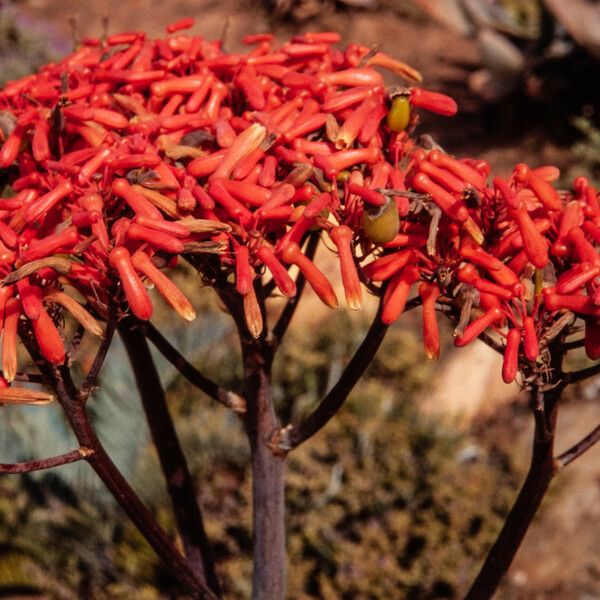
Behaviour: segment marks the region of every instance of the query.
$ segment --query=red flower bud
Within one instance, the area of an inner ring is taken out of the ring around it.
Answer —
[[[150,257],[144,251],[137,251],[131,258],[131,263],[136,270],[146,276],[155,286],[159,292],[170,305],[174,308],[176,312],[186,320],[191,321],[196,318],[196,313],[190,302],[174,283],[154,265]]]
[[[45,309],[42,310],[37,320],[31,321],[32,328],[40,351],[41,355],[52,364],[59,365],[63,364],[65,357],[65,350],[63,341],[57,328]]]
[[[352,310],[360,310],[362,303],[362,294],[360,282],[354,261],[352,249],[353,231],[348,227],[344,225],[340,225],[332,228],[329,232],[330,237],[336,246],[338,251],[342,281],[348,306]]]
[[[284,262],[288,264],[293,264],[298,267],[315,292],[326,305],[331,308],[337,308],[338,304],[334,289],[329,281],[311,260],[310,260],[302,253],[298,244],[293,241],[283,246],[280,251],[280,255]]]
[[[409,265],[400,272],[393,276],[389,283],[384,294],[383,301],[383,307],[381,315],[381,319],[384,324],[389,325],[398,319],[404,310],[412,285],[419,279],[419,271],[414,265]]]
[[[494,307],[489,309],[481,316],[471,322],[465,329],[462,335],[455,338],[454,343],[456,347],[463,347],[479,336],[483,331],[503,317],[502,311],[498,308]]]
[[[116,247],[109,253],[109,262],[118,272],[126,298],[132,311],[135,316],[142,320],[148,320],[152,316],[153,310],[152,303],[147,291],[132,264],[129,251],[123,247]]]
[[[420,108],[445,116],[453,116],[457,113],[458,109],[456,102],[450,97],[446,95],[417,88],[411,88],[409,98],[410,103],[415,107]]]
[[[272,249],[266,244],[262,244],[255,253],[259,259],[270,271],[274,281],[281,293],[288,297],[292,297],[296,295],[296,285],[285,268],[276,257]]]
[[[525,316],[523,319],[523,324],[524,346],[525,355],[529,361],[535,362],[539,354],[539,345],[535,327],[535,323],[533,317],[529,316]]]
[[[428,357],[438,359],[440,347],[438,326],[435,311],[435,304],[440,294],[439,288],[435,283],[422,282],[419,286],[419,295],[422,301],[423,337],[425,351]]]
[[[21,303],[19,299],[15,298],[9,298],[6,302],[4,313],[4,325],[2,339],[2,368],[5,379],[10,382],[14,381],[18,369],[17,358],[17,337],[18,323],[21,312]]]
[[[517,328],[512,328],[508,331],[507,336],[502,369],[502,377],[504,382],[508,384],[514,381],[518,370],[519,347],[521,339],[521,330]]]

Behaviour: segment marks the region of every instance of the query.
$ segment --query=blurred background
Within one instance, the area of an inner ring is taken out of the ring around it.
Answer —
[[[409,313],[393,329],[340,415],[309,443],[292,453],[287,464],[289,598],[304,599],[461,598],[499,529],[527,469],[532,426],[525,395],[500,381],[500,359],[479,342],[460,351],[444,347],[440,362],[427,361],[421,349],[419,318]],[[69,53],[79,38],[135,29],[160,37],[167,23],[191,15],[198,20],[192,33],[223,39],[226,50],[235,51],[243,35],[271,31],[281,39],[303,30],[338,30],[346,40],[377,46],[422,71],[425,87],[454,95],[461,110],[455,119],[426,118],[420,128],[453,154],[486,158],[497,173],[508,173],[516,162],[559,165],[564,185],[581,173],[600,183],[599,73],[600,63],[600,3],[584,0],[253,0],[143,0],[88,2],[77,0],[0,0],[0,84]],[[107,495],[86,465],[70,465],[42,474],[0,477],[0,598],[130,598],[154,600],[178,597],[176,589],[152,551]],[[250,482],[247,445],[237,417],[196,393],[157,357],[172,409],[194,476],[227,598],[249,598],[251,573]],[[554,483],[497,597],[504,599],[600,599],[600,450],[599,446],[571,465]],[[369,325],[373,306],[356,315],[326,311],[308,290],[275,366],[276,399],[285,422],[311,409],[336,378]],[[156,473],[160,469],[148,437],[126,358],[117,341],[103,371],[101,389],[88,404],[101,437],[117,463],[166,528],[174,530],[166,492]],[[182,267],[178,283],[194,299],[200,316],[193,327],[182,326],[166,311],[156,319],[171,340],[211,377],[238,390],[241,370],[230,350],[237,345],[231,322],[220,312],[211,292]],[[0,462],[27,460],[63,452],[74,446],[57,408],[5,408],[0,413]],[[600,421],[599,381],[571,390],[560,413],[558,451],[566,449]]]

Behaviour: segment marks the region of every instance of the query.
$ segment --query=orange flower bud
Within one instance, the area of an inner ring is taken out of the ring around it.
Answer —
[[[314,263],[303,254],[299,246],[294,242],[290,242],[281,249],[280,255],[284,262],[288,264],[293,264],[298,267],[315,292],[324,303],[329,307],[335,309],[338,305],[336,294],[330,282]]]
[[[144,252],[138,251],[131,257],[131,261],[134,268],[148,278],[156,287],[159,292],[178,314],[188,321],[193,321],[196,317],[196,313],[193,307],[189,301],[181,291],[167,276],[154,265],[150,257]]]

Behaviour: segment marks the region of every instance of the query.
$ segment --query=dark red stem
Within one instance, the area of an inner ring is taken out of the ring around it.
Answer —
[[[169,411],[160,378],[143,332],[130,321],[122,321],[119,331],[130,360],[150,430],[152,439],[158,454],[187,560],[199,578],[204,579],[216,595],[221,593],[219,582],[216,574],[213,550],[206,533],[192,477]]]

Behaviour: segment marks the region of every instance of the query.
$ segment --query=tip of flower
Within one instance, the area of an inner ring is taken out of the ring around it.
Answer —
[[[425,352],[428,359],[438,360],[439,358],[439,348],[434,349],[430,348],[425,348]]]
[[[186,307],[182,307],[177,310],[178,314],[184,318],[186,320],[191,322],[191,321],[195,320],[197,315],[194,309],[190,306]]]
[[[173,307],[177,312],[178,315],[187,321],[192,321],[197,317],[196,312],[193,308],[191,304],[186,303],[182,304],[173,305]]]
[[[349,309],[357,311],[362,309],[362,305],[361,298],[357,297],[353,298],[347,298],[347,304]]]
[[[339,305],[337,297],[336,297],[334,293],[333,295],[320,298],[322,299],[322,300],[326,305],[327,306],[332,309],[337,309]]]
[[[12,364],[12,360],[11,362],[4,361],[2,366],[3,368],[3,374],[5,379],[8,383],[12,383],[15,379],[17,370],[16,364]]]

